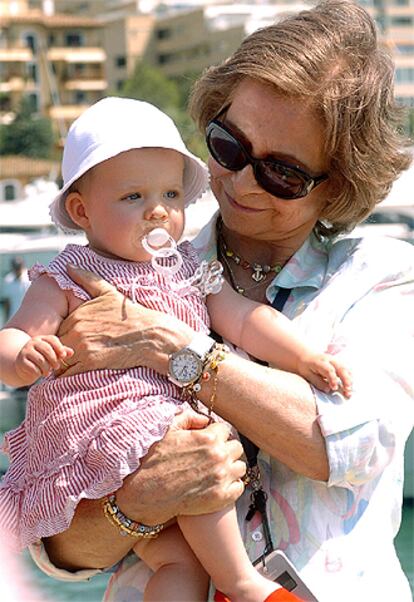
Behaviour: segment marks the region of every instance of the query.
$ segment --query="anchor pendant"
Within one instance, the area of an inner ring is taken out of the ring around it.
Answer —
[[[259,282],[263,280],[266,276],[261,265],[254,264],[252,267],[253,267],[254,272],[251,277],[255,282]]]

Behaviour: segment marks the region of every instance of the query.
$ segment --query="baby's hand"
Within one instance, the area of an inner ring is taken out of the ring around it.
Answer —
[[[51,370],[58,370],[61,366],[61,362],[73,355],[74,351],[60,342],[59,338],[53,335],[38,335],[30,339],[23,347],[20,351],[16,359],[16,372],[28,385],[34,382],[41,376],[47,376]]]
[[[341,391],[345,397],[349,398],[352,393],[352,380],[350,371],[337,359],[333,356],[329,354],[316,354],[311,354],[301,361],[299,368],[299,374],[308,380],[308,381],[319,389],[327,393],[334,391]]]

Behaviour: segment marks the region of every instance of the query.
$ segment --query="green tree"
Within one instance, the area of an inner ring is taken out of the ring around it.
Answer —
[[[186,144],[191,151],[202,158],[206,159],[207,155],[205,144],[203,138],[188,115],[187,110],[187,104],[190,89],[196,78],[196,74],[188,74],[175,79],[169,78],[160,70],[143,62],[138,62],[130,79],[126,81],[120,92],[122,96],[144,100],[153,104],[166,113],[174,120]]]
[[[172,110],[167,112],[174,121],[178,128],[186,145],[190,151],[205,161],[207,161],[208,153],[204,138],[186,111],[181,109],[179,110]]]
[[[48,118],[39,116],[33,112],[29,98],[23,98],[14,121],[7,125],[0,126],[0,155],[15,154],[38,158],[50,158],[52,154],[54,145],[54,135],[51,121]]]
[[[137,62],[132,77],[126,81],[121,91],[121,96],[139,99],[150,102],[162,110],[168,113],[169,109],[180,108],[180,93],[177,84],[172,80],[166,77],[160,70],[149,65],[143,62]]]
[[[177,86],[179,90],[180,96],[180,104],[182,108],[187,108],[191,90],[194,84],[199,77],[201,73],[192,71],[174,77],[173,79]]]
[[[414,141],[414,111],[411,107],[410,109],[408,109],[405,115],[404,129],[409,138]]]

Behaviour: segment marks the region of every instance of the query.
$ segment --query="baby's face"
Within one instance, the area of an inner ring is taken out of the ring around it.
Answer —
[[[141,245],[142,238],[151,230],[157,227],[164,227],[176,241],[181,237],[184,227],[184,189],[183,185],[184,157],[174,150],[155,148],[129,150],[94,167],[82,183],[82,195],[89,222],[86,231],[91,248],[102,255],[134,261],[148,261],[150,257]]]

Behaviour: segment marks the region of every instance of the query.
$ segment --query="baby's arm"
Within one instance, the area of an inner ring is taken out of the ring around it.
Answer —
[[[18,387],[32,384],[41,376],[47,375],[51,369],[56,369],[60,367],[60,362],[73,354],[72,349],[61,344],[59,340],[55,335],[61,322],[68,313],[68,299],[66,295],[52,278],[42,275],[32,283],[27,292],[19,309],[0,332],[0,380],[10,386]]]
[[[327,392],[338,389],[338,377],[342,382],[342,389],[345,395],[349,396],[351,392],[351,379],[349,371],[335,358],[328,354],[316,352],[306,345],[299,337],[292,322],[281,313],[271,307],[250,300],[236,293],[225,281],[222,290],[218,295],[209,295],[207,303],[213,329],[237,346],[243,349],[255,357],[276,365],[280,369],[299,374],[320,389]]]

